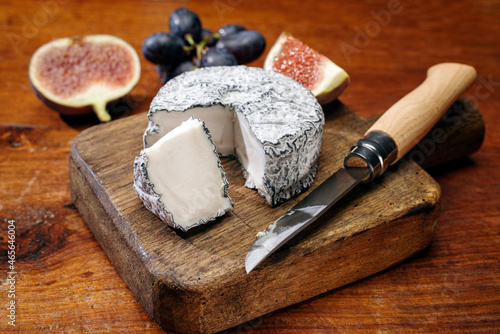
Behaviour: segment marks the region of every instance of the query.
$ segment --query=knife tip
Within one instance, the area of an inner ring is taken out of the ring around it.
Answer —
[[[263,261],[265,257],[258,256],[258,254],[255,254],[255,249],[254,252],[250,251],[248,252],[246,257],[245,260],[245,269],[247,274],[248,274]]]
[[[250,263],[249,259],[247,256],[245,263],[245,269],[247,274],[248,274],[255,268],[258,263]]]

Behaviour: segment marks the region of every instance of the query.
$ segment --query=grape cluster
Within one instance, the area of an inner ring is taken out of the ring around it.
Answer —
[[[142,52],[146,59],[155,64],[163,84],[172,78],[184,72],[201,67],[218,66],[228,66],[246,64],[258,58],[263,52],[265,48],[265,40],[262,34],[253,30],[247,30],[244,26],[237,24],[227,24],[221,27],[214,32],[207,28],[202,26],[199,16],[188,8],[182,7],[172,12],[169,18],[169,26],[170,32],[157,32],[147,37],[144,41],[142,47]]]

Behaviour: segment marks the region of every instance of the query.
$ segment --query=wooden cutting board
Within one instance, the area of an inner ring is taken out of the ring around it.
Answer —
[[[374,121],[364,119],[338,101],[325,107],[326,123],[318,173],[311,190],[273,209],[256,191],[245,188],[240,166],[235,159],[222,159],[230,183],[229,194],[235,205],[234,209],[214,222],[187,233],[176,231],[168,227],[146,209],[133,190],[133,161],[142,148],[142,136],[147,124],[146,114],[131,116],[85,130],[73,142],[69,163],[71,196],[82,217],[124,280],[151,318],[168,332],[185,333],[212,333],[229,328],[277,309],[291,305],[373,274],[401,262],[429,245],[439,216],[440,186],[411,159],[429,166],[472,153],[480,147],[484,134],[484,125],[479,111],[468,100],[462,99],[451,108],[445,117],[405,159],[388,170],[384,176],[369,186],[362,185],[343,199],[313,225],[249,274],[245,273],[244,262],[246,253],[258,232],[264,229],[342,165],[344,155]]]

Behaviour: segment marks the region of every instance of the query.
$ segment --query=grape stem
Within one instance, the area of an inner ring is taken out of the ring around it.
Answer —
[[[188,45],[195,46],[196,44],[193,38],[192,34],[189,33],[184,36],[185,40],[190,44]]]
[[[204,50],[206,43],[207,42],[203,41],[201,43],[196,45],[196,54],[197,60],[196,67],[199,68],[201,64],[201,58],[204,51]]]
[[[196,43],[193,38],[192,34],[189,33],[184,36],[185,39],[189,44],[190,45],[185,47],[186,52],[189,52],[194,48],[192,47],[196,48],[196,60],[195,68],[199,68],[201,65],[201,59],[202,55],[204,52],[207,44],[210,40],[212,38],[219,40],[221,36],[217,33],[215,33],[211,36],[208,36],[203,39],[200,43]]]

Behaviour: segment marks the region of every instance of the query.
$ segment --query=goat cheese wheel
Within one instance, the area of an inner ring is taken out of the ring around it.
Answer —
[[[208,222],[222,215],[229,209],[234,207],[227,193],[228,184],[226,174],[223,169],[208,130],[199,119],[191,117],[166,134],[153,145],[142,150],[134,162],[134,189],[149,210],[170,226],[186,231],[191,228]]]
[[[317,171],[317,159],[320,153],[324,121],[324,115],[321,107],[314,95],[303,85],[282,74],[260,68],[241,65],[201,68],[186,72],[167,82],[159,91],[152,101],[148,115],[149,123],[143,137],[145,147],[151,147],[167,133],[192,116],[202,119],[210,132],[218,153],[222,156],[235,156],[241,164],[246,181],[245,186],[256,190],[273,206],[280,204],[306,190],[312,183]]]

